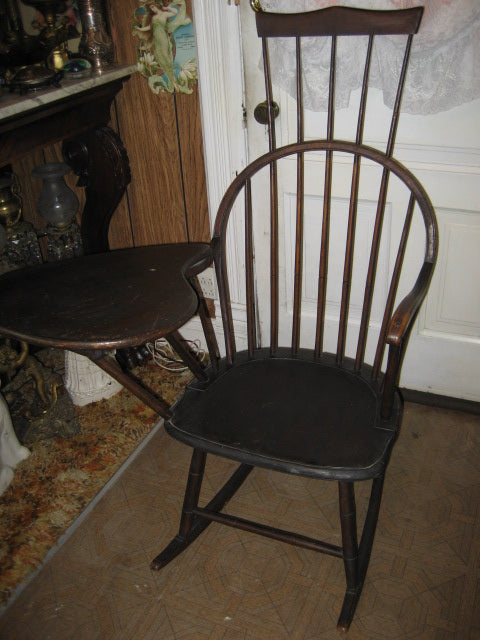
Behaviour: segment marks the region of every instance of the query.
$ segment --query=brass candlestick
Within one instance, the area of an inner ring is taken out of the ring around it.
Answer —
[[[52,68],[59,70],[68,60],[68,51],[66,45],[68,39],[79,35],[73,27],[68,27],[64,20],[57,24],[57,15],[63,0],[22,0],[25,5],[30,6],[34,8],[43,15],[45,22],[45,26],[40,30],[39,39],[50,53],[48,57],[48,65]]]
[[[45,20],[45,26],[41,32],[43,38],[47,40],[53,40],[55,43],[57,38],[56,17],[62,0],[22,0],[25,5],[33,7],[42,14]]]

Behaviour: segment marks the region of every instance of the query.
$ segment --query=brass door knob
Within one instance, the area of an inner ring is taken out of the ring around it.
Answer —
[[[263,101],[256,106],[254,110],[254,117],[257,122],[264,125],[268,125],[268,108],[267,101]],[[276,118],[279,114],[280,111],[279,106],[274,100],[271,104],[273,118]]]

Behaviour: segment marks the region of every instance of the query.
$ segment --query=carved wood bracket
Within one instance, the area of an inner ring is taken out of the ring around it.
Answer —
[[[82,239],[85,253],[95,253],[109,250],[108,231],[111,218],[131,180],[130,166],[125,148],[119,136],[108,126],[98,127],[79,136],[63,141],[62,150],[65,161],[71,166],[75,174],[79,177],[78,186],[85,186],[86,200],[81,222]]]

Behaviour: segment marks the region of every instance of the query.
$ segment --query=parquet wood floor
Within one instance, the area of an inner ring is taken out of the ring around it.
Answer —
[[[213,523],[192,547],[158,574],[149,570],[149,562],[176,531],[190,451],[160,430],[86,519],[0,618],[0,638],[7,640],[107,640],[314,640],[339,638],[335,628],[344,590],[343,566],[339,560],[218,525]],[[359,607],[348,637],[355,640],[479,640],[480,632],[480,417],[407,403],[402,431],[391,460],[370,568]],[[338,544],[336,485],[254,471],[230,505],[228,510],[287,528],[295,525],[308,535],[323,536]],[[217,461],[207,467],[206,498],[230,471],[230,462]],[[357,493],[358,506],[364,505],[368,491],[367,485]]]

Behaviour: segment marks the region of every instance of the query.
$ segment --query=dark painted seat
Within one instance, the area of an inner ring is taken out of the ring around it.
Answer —
[[[268,110],[270,152],[250,163],[231,184],[219,207],[212,241],[225,341],[224,357],[212,355],[207,380],[194,379],[174,407],[165,428],[175,438],[194,447],[178,535],[152,562],[152,569],[162,568],[189,545],[214,521],[343,558],[347,588],[337,627],[348,630],[357,606],[369,562],[380,505],[384,476],[401,421],[402,403],[397,387],[403,358],[412,326],[429,286],[437,254],[437,228],[432,204],[418,180],[392,156],[410,47],[422,15],[422,9],[379,12],[336,7],[303,14],[268,14],[255,2],[258,35],[262,36],[268,105],[273,103],[267,40],[280,36],[295,39],[297,72],[297,142],[276,149],[273,109]],[[255,466],[276,471],[338,482],[342,546],[336,545],[228,514],[221,511]],[[399,76],[397,96],[385,152],[362,144],[374,37],[404,33],[405,55]],[[366,35],[368,41],[355,142],[341,141],[334,137],[334,98],[337,39],[351,35]],[[331,63],[327,134],[326,139],[304,141],[302,77],[302,38],[331,35]],[[207,453],[239,461],[238,469],[206,506],[198,506]],[[371,496],[359,544],[357,538],[354,481],[371,481]],[[305,204],[308,196],[319,231],[318,245],[305,236]],[[373,211],[366,242],[355,244],[368,220],[358,214],[360,195]],[[346,215],[341,219],[331,202],[340,203],[339,176],[347,174]],[[288,225],[279,187],[284,176],[289,176],[288,192],[294,213]],[[362,179],[376,170],[376,203],[372,205],[372,188],[362,192]],[[258,264],[269,265],[268,283],[256,269]],[[338,270],[338,237],[345,237]],[[378,265],[386,241],[388,259],[382,258],[380,276]],[[410,227],[416,230],[412,248],[408,242]],[[267,208],[268,224],[258,224]],[[402,278],[404,261],[408,265],[406,281]],[[337,230],[346,219],[344,236]],[[390,197],[389,184],[393,183],[396,194]],[[389,237],[394,230],[399,233],[395,242]],[[267,252],[267,260],[260,259],[262,250]],[[240,261],[245,273],[238,274]]]
[[[189,386],[182,400],[174,410],[168,426],[169,432],[181,441],[196,447],[205,447],[211,452],[256,466],[287,472],[296,472],[306,476],[357,480],[374,477],[380,473],[396,436],[400,403],[389,419],[383,419],[380,414],[379,391],[369,378],[312,358],[293,358],[288,354],[271,358],[268,351],[256,353],[253,359],[239,357],[234,367],[226,367],[208,382],[197,381]]]

